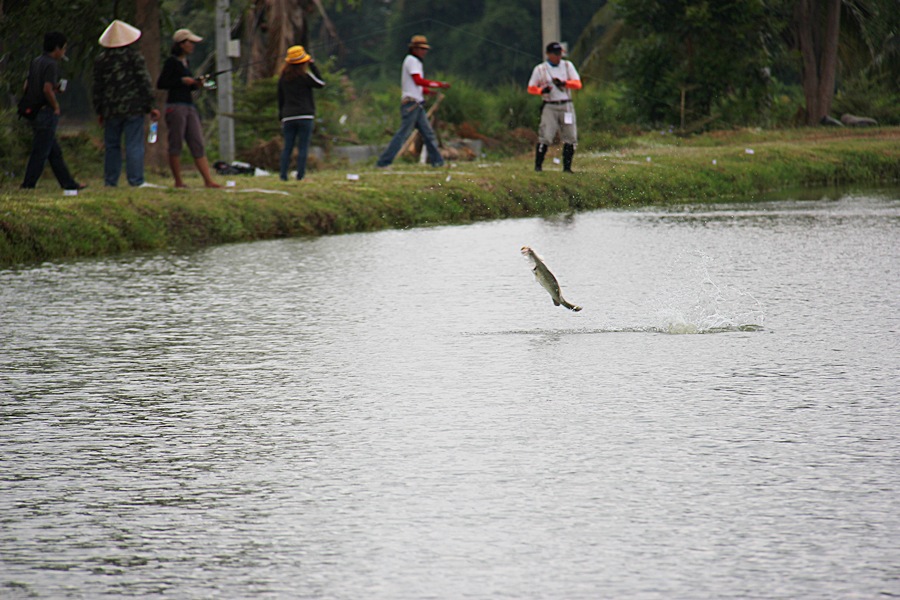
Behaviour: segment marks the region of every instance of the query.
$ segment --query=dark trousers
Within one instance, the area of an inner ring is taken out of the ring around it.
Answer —
[[[295,144],[298,150],[297,163],[297,180],[304,179],[309,147],[314,125],[314,119],[292,119],[282,123],[282,128],[284,143],[280,161],[280,179],[287,181],[291,155]]]
[[[129,186],[141,186],[144,182],[144,114],[126,116],[110,117],[104,120],[104,143],[105,147],[104,170],[104,185],[109,186],[116,186],[122,169],[122,139],[124,134],[124,141],[126,176]]]
[[[45,165],[48,161],[57,180],[63,189],[77,189],[78,184],[71,175],[63,158],[62,151],[56,138],[56,131],[58,126],[59,118],[49,107],[45,107],[40,110],[35,118],[31,123],[34,135],[32,150],[26,168],[24,180],[22,184],[22,188],[34,188],[44,169]]]
[[[413,101],[401,104],[401,124],[388,146],[379,158],[376,164],[381,168],[391,164],[404,143],[415,127],[419,130],[426,148],[429,161],[434,167],[441,167],[444,163],[437,145],[436,136],[428,120],[427,113],[423,106]]]

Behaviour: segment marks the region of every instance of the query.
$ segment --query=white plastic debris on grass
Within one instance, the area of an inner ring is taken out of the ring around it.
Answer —
[[[258,188],[247,188],[249,189],[231,190],[231,189],[225,191],[231,193],[262,193],[267,194],[290,195],[288,192],[279,190],[270,190]]]

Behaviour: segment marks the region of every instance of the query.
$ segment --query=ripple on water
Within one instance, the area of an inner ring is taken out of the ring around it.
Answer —
[[[900,201],[857,197],[845,200],[586,213],[559,220],[524,219],[455,227],[232,245],[188,253],[68,262],[0,272],[0,597],[356,598],[490,597],[641,598],[836,598],[900,596],[898,433],[896,411],[900,281]],[[586,308],[577,315],[554,307],[518,256],[525,243],[540,249],[571,296]]]

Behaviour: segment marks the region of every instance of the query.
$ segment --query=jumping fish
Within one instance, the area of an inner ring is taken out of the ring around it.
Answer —
[[[536,279],[540,284],[550,295],[555,306],[561,306],[576,312],[582,310],[582,307],[574,305],[566,301],[562,296],[558,281],[539,256],[529,246],[522,246],[521,253],[531,260],[534,264],[533,271]]]

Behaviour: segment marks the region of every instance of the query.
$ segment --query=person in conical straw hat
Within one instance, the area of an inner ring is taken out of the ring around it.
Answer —
[[[437,147],[436,136],[429,122],[425,107],[425,95],[431,94],[433,89],[450,87],[449,83],[424,79],[424,59],[431,47],[425,35],[414,35],[409,42],[409,53],[404,60],[401,71],[401,124],[388,146],[377,161],[376,166],[383,169],[389,166],[414,128],[419,130],[427,150],[429,162],[436,167],[442,167],[444,162]]]
[[[92,94],[94,108],[104,129],[105,156],[104,161],[104,185],[111,187],[117,186],[122,167],[122,155],[124,149],[126,177],[129,185],[135,187],[144,186],[144,134],[145,116],[149,114],[152,121],[158,121],[160,114],[154,105],[155,101],[151,80],[143,57],[135,45],[142,35],[139,29],[121,20],[113,20],[99,38],[99,43],[104,49],[95,61]]]
[[[287,49],[277,89],[278,113],[281,124],[284,141],[280,162],[280,179],[287,182],[290,161],[294,146],[298,148],[296,180],[303,180],[305,175],[308,150],[314,126],[315,108],[313,90],[324,87],[325,83],[311,55],[300,44]]]

